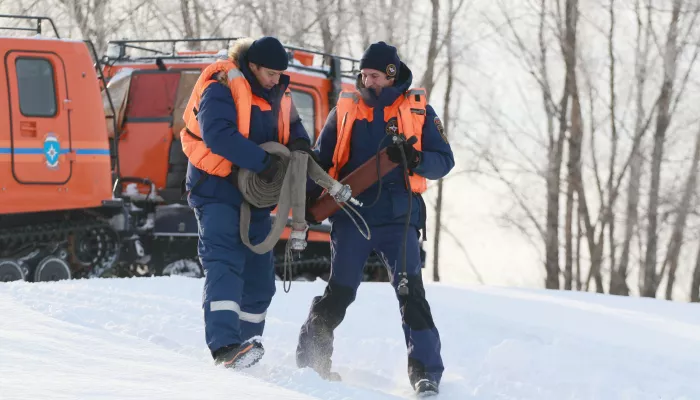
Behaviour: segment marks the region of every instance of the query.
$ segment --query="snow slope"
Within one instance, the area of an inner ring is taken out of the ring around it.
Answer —
[[[176,277],[168,278],[104,279],[42,283],[0,283],[0,399],[269,399],[400,399],[413,397],[406,375],[405,349],[396,299],[388,284],[364,283],[337,334],[334,363],[344,382],[325,382],[310,370],[298,370],[294,364],[296,338],[313,296],[323,292],[324,282],[293,282],[290,293],[283,293],[281,285],[269,311],[265,336],[266,355],[259,365],[240,373],[214,367],[203,340],[202,314],[200,305],[202,280]],[[700,305],[652,300],[526,289],[452,286],[428,283],[426,290],[441,334],[446,369],[439,399],[640,399],[700,399]]]

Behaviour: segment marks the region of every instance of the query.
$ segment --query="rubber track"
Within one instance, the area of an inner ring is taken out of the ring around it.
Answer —
[[[36,242],[45,241],[48,239],[53,241],[65,239],[71,234],[81,231],[102,227],[112,230],[111,225],[104,221],[89,220],[85,221],[70,220],[66,221],[43,223],[34,225],[4,229],[0,229],[0,247],[4,247],[7,243],[11,243],[15,246],[28,242]]]

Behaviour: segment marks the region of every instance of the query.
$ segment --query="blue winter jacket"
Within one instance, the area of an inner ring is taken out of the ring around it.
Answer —
[[[250,84],[253,94],[265,99],[271,106],[271,110],[263,111],[256,105],[252,105],[249,135],[247,139],[237,130],[237,111],[230,89],[223,84],[213,83],[206,88],[201,97],[197,117],[203,141],[212,152],[225,158],[237,166],[257,172],[264,170],[270,161],[266,152],[257,145],[270,141],[278,141],[278,127],[277,116],[282,96],[290,82],[289,75],[282,74],[278,85],[269,90],[264,89],[259,83],[248,67],[247,53],[243,52],[239,60],[239,68]],[[188,163],[186,189],[191,191],[187,201],[191,208],[214,202],[225,203],[240,206],[243,198],[241,192],[230,182],[224,178],[208,174]],[[303,126],[300,117],[292,105],[289,143],[300,138],[310,142],[309,136]],[[257,209],[251,206],[251,210],[256,214],[261,215],[268,213],[274,208]]]
[[[357,119],[352,130],[350,156],[348,162],[340,171],[340,180],[389,145],[391,141],[386,132],[386,124],[384,116],[384,108],[389,106],[412,85],[412,71],[402,62],[399,76],[394,86],[384,88],[378,97],[373,90],[365,89],[358,77],[357,87],[367,105],[373,108],[373,122]],[[394,224],[403,224],[408,213],[409,195],[401,166],[395,168],[382,178],[381,190],[377,201],[373,206],[369,207],[376,199],[380,184],[375,183],[357,197],[365,206],[356,208],[370,226]],[[428,179],[434,180],[445,176],[455,165],[451,147],[438,130],[435,110],[427,104],[425,121],[422,133],[422,161],[413,171]],[[330,170],[337,140],[337,123],[336,108],[332,108],[314,149],[318,153],[323,169]],[[424,228],[426,209],[421,195],[414,194],[411,206],[411,217],[410,224],[418,228]],[[331,222],[349,219],[348,214],[340,210],[330,217]],[[313,192],[319,189],[308,189]]]

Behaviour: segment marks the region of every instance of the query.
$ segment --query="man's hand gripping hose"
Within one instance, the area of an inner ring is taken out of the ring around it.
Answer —
[[[272,250],[278,241],[288,221],[288,217],[291,210],[291,233],[285,249],[284,272],[284,289],[286,293],[290,290],[286,283],[288,278],[291,286],[291,267],[292,251],[303,251],[307,245],[306,239],[308,230],[308,225],[305,219],[307,174],[315,182],[326,190],[345,212],[349,209],[361,219],[366,228],[367,235],[364,234],[355,220],[355,224],[365,237],[369,239],[369,228],[361,216],[348,202],[358,206],[363,205],[353,197],[350,185],[340,183],[331,177],[304,151],[291,151],[285,146],[276,142],[266,142],[259,146],[268,153],[278,155],[283,163],[270,183],[265,181],[252,171],[243,168],[238,171],[237,182],[244,199],[241,206],[240,231],[242,241],[255,253],[262,254]],[[268,208],[277,205],[276,216],[271,231],[263,241],[254,245],[250,243],[249,230],[251,214],[250,205],[259,208]]]

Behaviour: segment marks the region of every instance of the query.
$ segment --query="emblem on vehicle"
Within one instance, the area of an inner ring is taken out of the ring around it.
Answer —
[[[44,140],[43,152],[46,160],[46,164],[49,169],[57,169],[59,165],[60,143],[57,137],[54,133],[48,133]]]

